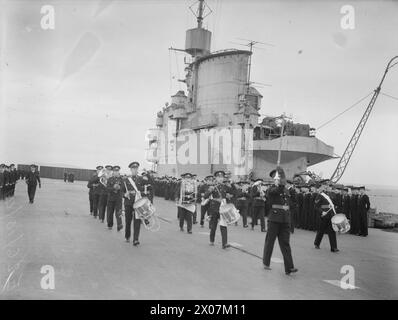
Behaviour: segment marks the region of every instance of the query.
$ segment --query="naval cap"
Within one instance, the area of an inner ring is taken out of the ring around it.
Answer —
[[[116,165],[112,167],[112,170],[115,171],[119,171],[120,170],[120,166]]]
[[[132,162],[131,162],[128,167],[131,168],[137,168],[141,165],[136,161]]]
[[[225,177],[225,172],[221,170],[217,171],[214,173],[215,178],[216,177],[221,177],[219,176]]]
[[[100,165],[96,167],[96,170],[101,170],[104,168],[102,167],[104,166]]]
[[[112,170],[113,168],[113,166],[111,165],[106,165],[105,168],[109,170]]]

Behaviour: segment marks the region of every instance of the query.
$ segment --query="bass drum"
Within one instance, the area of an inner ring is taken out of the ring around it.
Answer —
[[[332,227],[335,232],[341,233],[345,233],[349,231],[350,230],[350,226],[349,221],[345,215],[341,213],[340,214],[336,214],[332,217],[331,221],[332,223]]]

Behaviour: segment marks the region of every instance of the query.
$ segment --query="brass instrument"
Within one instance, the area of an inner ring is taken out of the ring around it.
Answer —
[[[190,179],[184,179],[181,181],[179,201],[177,205],[184,208],[193,213],[196,211],[197,188],[197,184],[196,180]]]
[[[100,179],[100,183],[106,187],[107,186],[107,182],[108,180],[112,175],[112,173],[107,171],[106,169],[101,169],[101,170],[98,174],[98,178]]]

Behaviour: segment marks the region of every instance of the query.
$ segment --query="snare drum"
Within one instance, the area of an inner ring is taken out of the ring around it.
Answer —
[[[226,222],[227,225],[232,224],[238,221],[240,217],[239,211],[233,204],[229,203],[225,204],[222,204],[219,209],[220,217],[221,215],[222,219]]]
[[[147,220],[148,219],[155,213],[155,209],[149,199],[145,197],[143,197],[135,202],[133,206],[135,211],[136,217]]]
[[[344,214],[340,213],[341,214],[336,214],[332,217],[331,221],[332,223],[332,227],[335,232],[341,233],[345,233],[349,231],[350,230],[350,226],[349,222],[347,218]]]

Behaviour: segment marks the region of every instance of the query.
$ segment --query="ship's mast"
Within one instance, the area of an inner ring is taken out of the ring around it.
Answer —
[[[202,28],[203,17],[204,7],[204,0],[199,0],[198,11],[197,21],[198,23],[198,28]]]

